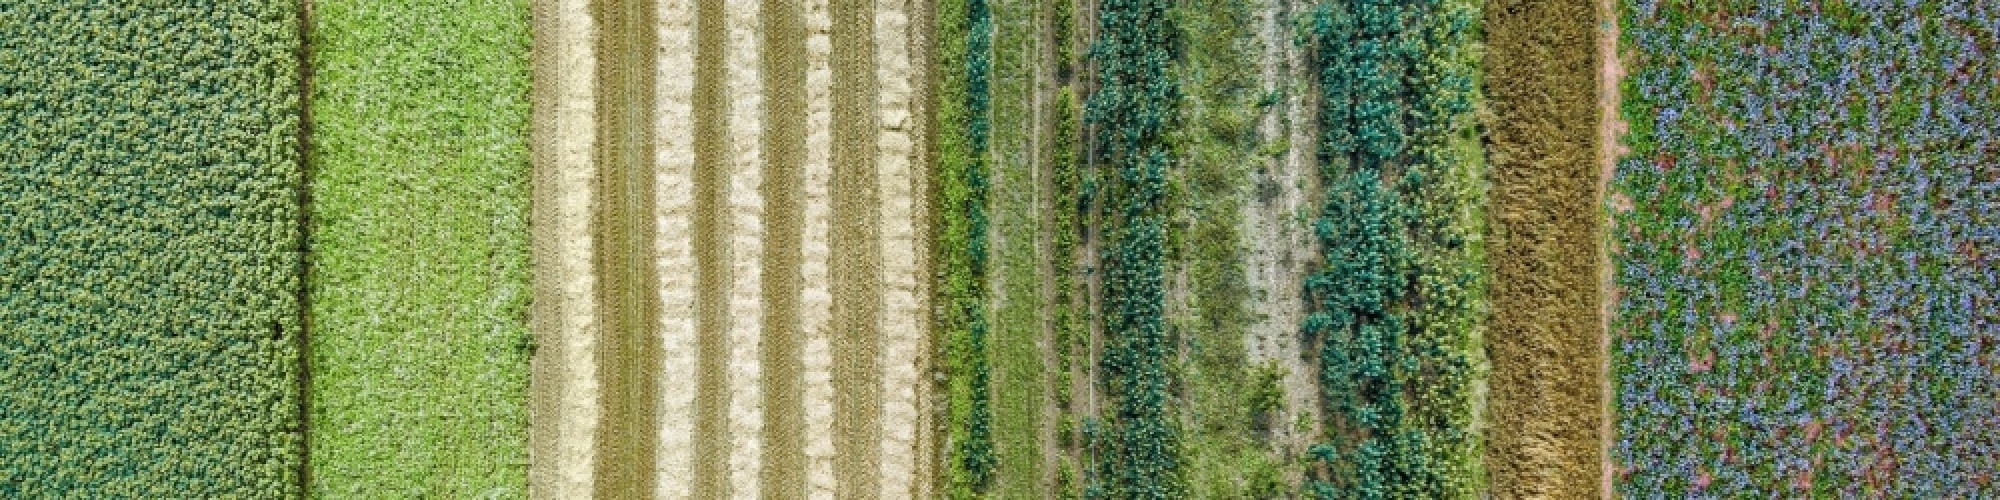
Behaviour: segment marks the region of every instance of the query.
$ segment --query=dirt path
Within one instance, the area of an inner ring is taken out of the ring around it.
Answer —
[[[534,198],[534,267],[547,272],[536,272],[532,322],[539,348],[532,361],[531,461],[542,465],[531,467],[530,488],[534,497],[577,498],[592,492],[596,459],[595,438],[599,418],[599,389],[595,371],[597,328],[594,300],[597,284],[593,265],[593,228],[595,112],[595,54],[591,43],[596,29],[586,0],[553,0],[536,3],[534,38],[541,49],[534,58],[533,124]]]
[[[657,115],[654,124],[656,147],[655,205],[657,224],[655,255],[659,278],[659,333],[662,351],[658,383],[660,398],[656,461],[652,471],[657,480],[655,497],[685,500],[693,495],[694,426],[698,387],[688,382],[698,379],[699,325],[697,319],[698,269],[694,246],[695,175],[696,157],[693,135],[685,132],[694,128],[694,79],[683,77],[695,71],[695,8],[693,0],[660,0],[657,26],[661,57],[656,66]]]
[[[806,124],[804,170],[801,269],[803,284],[800,308],[801,329],[805,339],[802,362],[804,373],[805,442],[807,498],[821,500],[833,498],[839,483],[835,474],[834,419],[835,390],[832,379],[832,334],[830,327],[833,300],[828,265],[830,253],[832,156],[832,118],[831,19],[826,0],[806,0],[805,4]]]
[[[1250,309],[1257,322],[1248,329],[1244,344],[1252,361],[1278,363],[1284,370],[1285,412],[1277,420],[1272,441],[1284,455],[1300,453],[1318,437],[1319,410],[1316,359],[1299,334],[1306,308],[1302,278],[1310,274],[1319,246],[1306,223],[1316,210],[1309,193],[1317,192],[1311,154],[1313,146],[1311,90],[1304,72],[1304,54],[1290,41],[1290,2],[1271,0],[1258,6],[1258,35],[1264,50],[1258,54],[1259,78],[1266,92],[1283,92],[1281,104],[1269,108],[1258,123],[1258,133],[1264,142],[1284,141],[1288,147],[1255,171],[1238,233],[1244,238],[1246,280],[1252,291]],[[1301,430],[1291,424],[1303,416],[1312,424]]]
[[[931,169],[935,162],[930,145],[933,90],[931,40],[935,3],[916,1],[910,3],[906,28],[911,66],[907,74],[912,80],[910,135],[912,143],[912,209],[919,213],[910,213],[917,245],[916,263],[918,267],[915,299],[920,323],[924,327],[915,356],[918,379],[914,383],[917,416],[915,424],[916,434],[913,477],[913,498],[933,498],[936,437],[934,418],[936,410],[934,384],[924,376],[933,370],[934,337],[929,322],[933,293],[929,276],[933,253],[928,251],[930,242],[934,241],[929,210],[932,205]]]
[[[1598,131],[1598,161],[1599,173],[1596,200],[1609,200],[1609,184],[1614,175],[1618,158],[1630,151],[1620,143],[1627,128],[1620,115],[1620,83],[1625,77],[1618,48],[1620,33],[1617,0],[1597,0],[1598,31],[1596,40],[1598,61],[1597,94],[1599,112]],[[1616,439],[1614,430],[1616,405],[1613,375],[1611,368],[1611,321],[1617,294],[1611,257],[1616,242],[1609,234],[1611,225],[1607,218],[1600,226],[1603,230],[1599,236],[1603,242],[1599,251],[1600,353],[1599,379],[1601,387],[1602,412],[1600,418],[1602,443],[1600,447],[1603,465],[1600,497],[1608,500],[1615,497],[1616,464],[1612,461],[1610,451]],[[1626,205],[1613,202],[1612,206]]]

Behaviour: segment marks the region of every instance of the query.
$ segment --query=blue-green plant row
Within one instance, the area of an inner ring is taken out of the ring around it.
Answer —
[[[1179,91],[1169,71],[1174,58],[1176,28],[1168,12],[1172,2],[1161,0],[1105,0],[1097,6],[1098,34],[1087,55],[1097,64],[1097,89],[1088,97],[1084,119],[1096,128],[1098,153],[1111,171],[1105,195],[1107,244],[1102,250],[1106,347],[1101,360],[1101,379],[1113,409],[1104,432],[1092,437],[1103,442],[1100,470],[1085,493],[1088,498],[1147,499],[1181,498],[1184,490],[1179,431],[1169,407],[1169,362],[1174,354],[1165,330],[1163,271],[1166,224],[1165,194],[1167,173],[1173,164],[1167,139]]]
[[[303,449],[299,395],[301,258],[297,1],[0,1],[0,498],[286,498],[299,496]]]
[[[1302,329],[1320,344],[1322,400],[1326,402],[1326,441],[1310,450],[1323,469],[1306,486],[1318,498],[1471,498],[1477,483],[1476,435],[1471,427],[1472,344],[1482,277],[1471,240],[1479,230],[1464,216],[1482,202],[1475,187],[1483,168],[1477,154],[1467,154],[1458,139],[1470,126],[1474,66],[1467,53],[1476,8],[1468,3],[1439,0],[1397,2],[1339,0],[1321,4],[1310,16],[1306,32],[1320,89],[1321,175],[1326,197],[1314,229],[1324,247],[1325,267],[1305,280],[1313,309]]]

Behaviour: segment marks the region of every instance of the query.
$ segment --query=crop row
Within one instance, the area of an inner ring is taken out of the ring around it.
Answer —
[[[1324,247],[1324,268],[1305,281],[1313,309],[1302,329],[1320,344],[1321,394],[1327,405],[1327,441],[1311,450],[1324,469],[1307,489],[1320,498],[1464,498],[1472,496],[1477,455],[1471,425],[1472,344],[1481,279],[1471,241],[1478,228],[1463,216],[1480,201],[1475,188],[1483,166],[1455,140],[1470,126],[1473,66],[1467,52],[1474,9],[1470,3],[1435,0],[1407,3],[1340,1],[1323,4],[1311,15],[1309,29],[1315,71],[1319,74],[1322,183],[1326,193],[1315,231]]]
[[[1994,497],[2000,457],[2000,342],[2000,272],[1992,264],[2000,238],[2000,135],[1995,100],[2000,98],[2000,6],[1990,2],[1794,2],[1767,0],[1686,3],[1637,0],[1621,4],[1631,75],[1622,85],[1631,152],[1616,165],[1612,203],[1617,288],[1613,349],[1618,435],[1611,451],[1622,495],[1658,497],[1758,496],[1946,498]]]
[[[1171,158],[1166,139],[1178,96],[1177,86],[1169,75],[1176,30],[1168,11],[1172,2],[1161,0],[1106,0],[1097,5],[1098,35],[1087,54],[1097,65],[1097,89],[1087,99],[1084,116],[1086,123],[1096,128],[1098,153],[1112,173],[1104,192],[1107,244],[1102,250],[1106,345],[1100,368],[1101,381],[1114,408],[1106,427],[1091,440],[1102,444],[1100,471],[1085,491],[1086,498],[1179,499],[1183,490],[1178,429],[1168,409],[1169,363],[1173,354],[1165,332],[1163,271],[1166,218],[1163,199]]]
[[[938,17],[937,67],[943,68],[939,76],[938,123],[937,204],[932,211],[939,231],[935,245],[939,302],[937,329],[944,342],[943,368],[948,375],[948,399],[946,493],[954,498],[968,497],[990,484],[997,462],[993,449],[990,373],[987,339],[989,327],[985,304],[988,235],[986,154],[989,147],[990,113],[991,15],[985,0],[941,2]]]

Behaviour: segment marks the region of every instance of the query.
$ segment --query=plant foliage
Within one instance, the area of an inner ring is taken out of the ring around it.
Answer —
[[[2000,244],[2000,198],[2000,75],[2000,3],[1926,0],[1905,2],[1732,0],[1716,2],[1621,1],[1628,70],[1621,111],[1632,128],[1611,184],[1616,297],[1612,342],[1618,430],[1611,450],[1621,494],[1682,497],[1985,498],[2000,496],[2000,321],[2000,269],[1992,264]]]
[[[1089,57],[1097,63],[1098,88],[1087,100],[1084,119],[1097,130],[1099,153],[1114,172],[1106,196],[1108,238],[1112,241],[1103,249],[1106,345],[1100,371],[1115,413],[1108,417],[1108,453],[1100,464],[1107,469],[1085,493],[1094,498],[1141,499],[1181,498],[1183,489],[1179,458],[1179,434],[1168,408],[1170,346],[1163,323],[1164,292],[1162,272],[1166,217],[1163,201],[1170,158],[1166,134],[1176,109],[1177,87],[1169,73],[1176,33],[1167,0],[1105,0],[1098,5],[1098,37],[1089,50]]]
[[[299,385],[301,261],[297,2],[185,2],[145,0],[128,2],[0,2],[0,498],[266,498],[299,496],[302,445]]]
[[[1302,328],[1320,343],[1322,397],[1327,407],[1327,441],[1310,450],[1325,469],[1307,488],[1319,498],[1466,498],[1472,496],[1478,459],[1470,419],[1473,341],[1481,279],[1472,240],[1478,228],[1464,215],[1482,202],[1475,185],[1483,168],[1476,154],[1466,154],[1457,139],[1470,125],[1473,65],[1467,53],[1474,8],[1467,3],[1436,0],[1401,2],[1342,0],[1322,4],[1309,17],[1308,32],[1319,86],[1323,207],[1314,229],[1324,247],[1325,268],[1306,279],[1313,309]]]

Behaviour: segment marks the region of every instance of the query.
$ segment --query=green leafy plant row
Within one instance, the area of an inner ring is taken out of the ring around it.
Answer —
[[[1327,406],[1327,440],[1310,451],[1323,467],[1307,488],[1319,498],[1469,498],[1476,483],[1476,441],[1470,427],[1473,342],[1481,280],[1473,238],[1478,229],[1465,214],[1478,206],[1479,157],[1458,146],[1470,123],[1473,65],[1467,53],[1474,8],[1465,3],[1439,0],[1399,3],[1342,0],[1322,4],[1312,13],[1307,31],[1320,91],[1321,163],[1325,200],[1314,229],[1324,247],[1325,267],[1305,283],[1313,309],[1303,330],[1320,344],[1322,396]]]
[[[949,400],[948,447],[945,474],[946,494],[956,499],[974,496],[990,484],[998,462],[993,450],[990,367],[987,340],[989,331],[984,287],[988,261],[988,233],[986,156],[989,146],[990,120],[991,15],[985,0],[943,2],[939,5],[937,37],[940,42],[936,67],[940,69],[937,121],[938,166],[936,176],[939,195],[934,211],[939,232],[935,250],[938,254],[939,326],[945,339],[944,362]]]
[[[1163,201],[1168,170],[1173,164],[1166,139],[1179,91],[1169,74],[1176,32],[1166,0],[1106,0],[1097,5],[1098,35],[1088,53],[1097,66],[1097,90],[1088,98],[1084,119],[1096,128],[1098,153],[1111,170],[1105,194],[1107,244],[1102,250],[1106,346],[1100,367],[1101,381],[1114,409],[1097,439],[1102,460],[1085,497],[1147,499],[1182,498],[1184,488],[1180,460],[1180,433],[1169,409],[1169,364],[1173,355],[1164,325],[1163,264],[1167,216]]]

